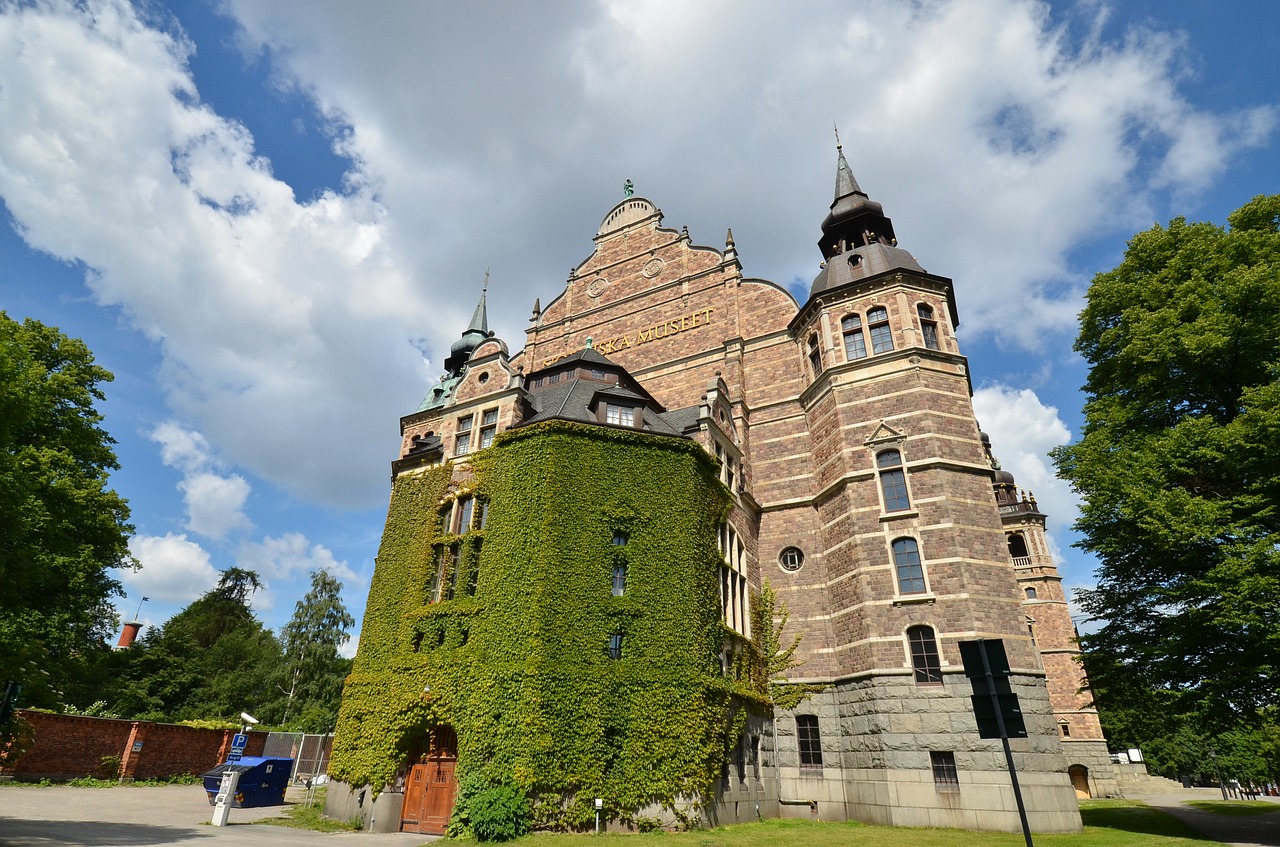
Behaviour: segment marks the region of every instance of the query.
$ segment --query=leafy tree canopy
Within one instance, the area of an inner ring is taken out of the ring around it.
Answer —
[[[223,572],[218,585],[156,629],[151,629],[126,655],[127,667],[122,671],[113,696],[113,710],[125,716],[153,720],[176,721],[195,718],[234,718],[246,710],[271,723],[277,720],[280,696],[276,681],[281,676],[283,656],[279,640],[254,616],[247,599],[259,581],[254,572],[233,568]]]
[[[127,502],[107,486],[109,472],[118,467],[110,436],[100,427],[102,417],[93,404],[105,398],[98,385],[113,380],[110,372],[96,365],[85,344],[31,318],[20,323],[0,312],[0,631],[0,680],[13,679],[24,682],[23,704],[55,706],[76,665],[89,652],[102,649],[115,630],[115,616],[109,599],[122,591],[109,569],[132,566],[126,540],[131,532]]]
[[[1059,472],[1084,498],[1080,546],[1099,558],[1098,587],[1080,596],[1082,607],[1105,624],[1084,642],[1087,649],[1102,658],[1089,667],[1098,691],[1168,691],[1184,711],[1236,716],[1246,722],[1280,700],[1280,252],[1280,195],[1257,197],[1229,217],[1230,228],[1178,219],[1134,236],[1120,265],[1092,281],[1076,347],[1090,365],[1082,439],[1054,453]]]
[[[349,633],[355,622],[341,600],[342,583],[325,571],[317,570],[311,573],[311,586],[304,598],[296,603],[294,614],[281,632],[285,658],[285,684],[280,687],[286,695],[282,723],[303,731],[324,732],[332,730],[336,722],[344,680],[352,663],[339,655],[339,650],[350,638]]]

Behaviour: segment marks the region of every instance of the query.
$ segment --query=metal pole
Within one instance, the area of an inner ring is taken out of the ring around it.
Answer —
[[[1018,810],[1021,825],[1027,847],[1034,847],[1017,776],[1014,762],[994,680],[994,676],[990,668],[984,639],[978,639],[983,668],[996,718],[1005,757]]]
[[[1220,788],[1222,795],[1224,801],[1229,800],[1228,791],[1225,781],[1223,778],[1220,766],[1217,759],[1215,750],[1210,748],[1207,752],[1214,765],[1216,774],[1219,780]]]

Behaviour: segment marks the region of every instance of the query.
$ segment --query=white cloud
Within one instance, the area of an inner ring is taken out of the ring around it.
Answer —
[[[184,494],[184,499],[188,515],[187,528],[211,538],[222,539],[233,530],[250,528],[251,524],[243,510],[251,487],[244,478],[238,475],[222,476],[213,473],[203,472],[187,476],[179,485]]]
[[[187,429],[173,421],[165,421],[152,431],[151,438],[160,444],[162,462],[183,472],[184,477],[178,485],[184,496],[188,529],[210,538],[221,540],[233,531],[249,529],[253,526],[244,511],[251,486],[240,474],[224,475],[216,472],[221,466],[207,440],[201,433]]]
[[[1033,494],[1041,511],[1048,516],[1047,535],[1051,551],[1061,570],[1070,570],[1080,554],[1071,552],[1063,541],[1078,516],[1079,500],[1066,483],[1058,478],[1048,454],[1052,449],[1070,441],[1070,432],[1054,407],[1045,405],[1033,390],[994,384],[979,388],[973,395],[973,406],[980,425],[991,438],[993,452],[1003,468],[1013,474],[1019,487]]]
[[[266,580],[279,579],[290,579],[305,575],[314,570],[324,570],[348,584],[359,579],[346,562],[337,560],[329,549],[319,544],[311,544],[305,536],[296,532],[290,532],[278,537],[266,537],[260,542],[245,541],[239,545],[236,556],[237,567],[253,570]]]
[[[363,5],[227,0],[248,49],[265,55],[282,84],[307,93],[339,128],[334,144],[353,163],[345,188],[301,203],[258,154],[247,130],[203,105],[185,62],[192,45],[142,23],[122,0],[50,0],[0,14],[0,125],[23,131],[0,133],[0,193],[28,244],[92,268],[90,287],[160,345],[169,403],[230,461],[308,500],[363,507],[384,498],[386,462],[396,447],[395,417],[411,409],[426,387],[421,358],[407,340],[425,336],[437,359],[464,326],[485,266],[493,266],[492,324],[518,349],[531,301],[556,295],[628,176],[701,243],[715,243],[731,225],[748,274],[807,285],[817,270],[816,238],[835,170],[827,121],[836,117],[861,185],[893,215],[899,239],[929,270],[955,278],[968,334],[1003,330],[1003,342],[1031,347],[1072,327],[1084,281],[1068,258],[1088,238],[1125,233],[1163,215],[1166,196],[1198,190],[1225,170],[1239,151],[1271,137],[1276,117],[1271,105],[1230,113],[1197,109],[1180,91],[1184,40],[1134,28],[1119,40],[1073,39],[1042,4],[1022,0],[904,3],[635,2],[412,5],[387,13]],[[1090,3],[1068,15],[1103,15]]]
[[[144,596],[159,602],[185,605],[214,588],[218,579],[218,573],[212,565],[209,553],[197,543],[189,540],[186,535],[169,533],[164,536],[137,535],[129,540],[130,551],[142,566],[138,571],[122,570],[118,574],[131,596]]]

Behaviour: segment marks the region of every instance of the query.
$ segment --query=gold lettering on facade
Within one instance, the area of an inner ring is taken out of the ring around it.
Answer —
[[[638,330],[634,337],[630,335],[621,335],[601,341],[594,342],[593,347],[603,355],[614,353],[710,324],[714,308],[707,308]],[[542,367],[546,368],[570,354],[562,355],[542,360]]]

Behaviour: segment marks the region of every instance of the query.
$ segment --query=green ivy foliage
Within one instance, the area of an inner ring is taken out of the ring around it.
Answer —
[[[449,465],[396,479],[353,673],[346,686],[331,768],[334,777],[355,785],[386,786],[406,757],[422,751],[433,725],[450,725],[458,733],[458,776],[520,787],[532,800],[536,826],[579,829],[594,823],[594,797],[604,798],[607,817],[625,819],[653,801],[672,809],[681,800],[708,796],[751,708],[767,708],[757,645],[730,635],[720,620],[717,531],[731,503],[714,460],[694,442],[555,420],[505,433],[488,449],[474,455],[466,493],[490,504],[487,524],[458,536],[446,534],[439,515],[454,471]],[[440,548],[455,544],[460,550],[455,599],[428,603]],[[613,569],[626,565],[626,593],[612,596]],[[728,640],[734,660],[729,675],[722,672],[720,655]],[[609,636],[622,635],[622,657],[610,658]]]

